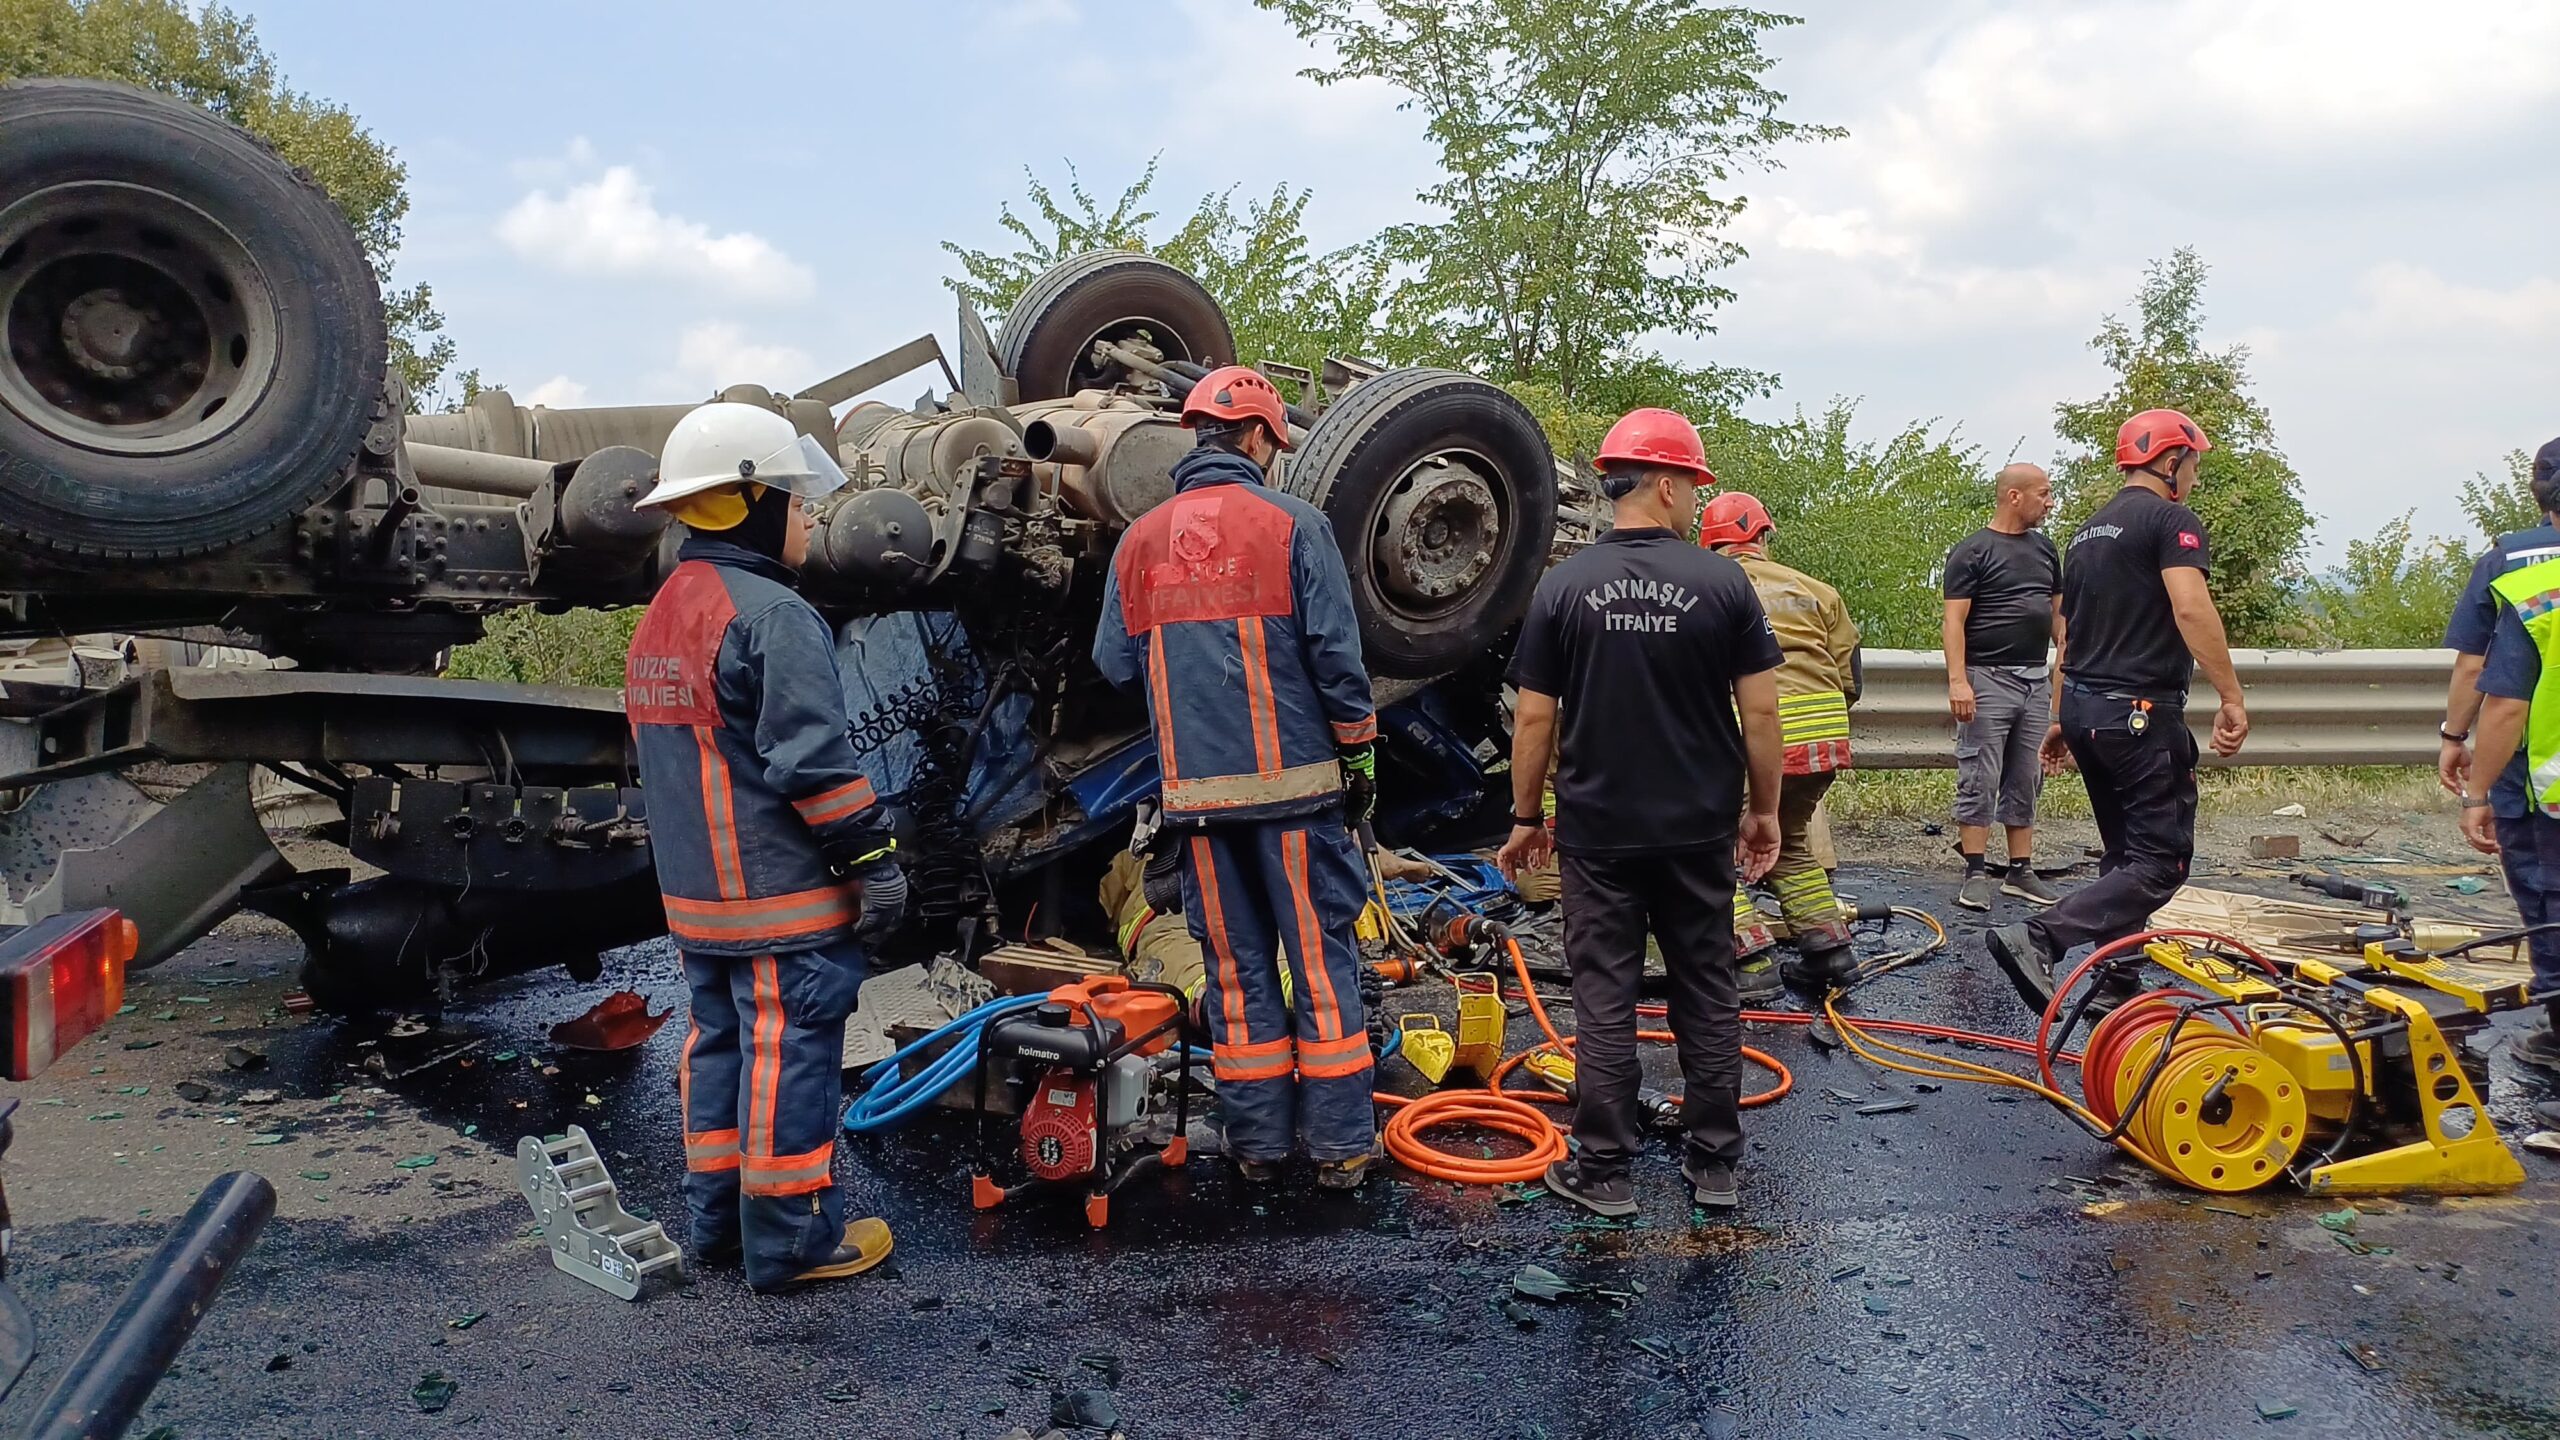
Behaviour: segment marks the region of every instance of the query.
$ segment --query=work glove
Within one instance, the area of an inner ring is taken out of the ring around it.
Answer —
[[[1178,841],[1170,840],[1153,848],[1147,855],[1142,872],[1142,893],[1148,908],[1159,915],[1181,914],[1184,908],[1180,848]]]
[[[1354,828],[1367,824],[1374,818],[1377,802],[1375,747],[1373,743],[1340,748],[1338,754],[1345,781],[1344,797],[1347,823]]]
[[[908,902],[909,881],[892,856],[884,854],[873,859],[855,873],[860,886],[860,912],[852,932],[855,939],[866,944],[875,942],[892,932],[904,917]]]

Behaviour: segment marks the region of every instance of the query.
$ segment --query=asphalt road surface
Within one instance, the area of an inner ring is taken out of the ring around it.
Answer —
[[[281,1014],[294,956],[287,941],[216,937],[139,979],[132,1012],[26,1087],[6,1179],[20,1229],[10,1267],[46,1335],[47,1352],[0,1417],[13,1430],[199,1188],[224,1170],[256,1168],[282,1192],[276,1218],[132,1433],[164,1437],[563,1436],[993,1437],[1079,1405],[1135,1437],[2072,1436],[2560,1436],[2560,1365],[2549,1345],[2560,1250],[2560,1165],[2528,1154],[2529,1186],[2510,1197],[2363,1203],[2353,1250],[2315,1219],[2328,1205],[2277,1191],[2219,1201],[2161,1186],[2043,1109],[1969,1086],[1929,1092],[1781,1029],[1752,1037],[1796,1070],[1795,1094],[1747,1116],[1752,1148],[1738,1222],[1692,1229],[1670,1153],[1639,1163],[1640,1224],[1604,1229],[1563,1203],[1393,1178],[1346,1199],[1293,1182],[1270,1197],[1247,1193],[1213,1160],[1123,1194],[1107,1233],[1090,1233],[1070,1203],[972,1214],[956,1123],[845,1148],[839,1179],[899,1236],[893,1269],[798,1297],[752,1297],[734,1271],[708,1271],[625,1304],[553,1270],[512,1180],[515,1139],[581,1122],[601,1139],[629,1203],[680,1219],[673,1072],[681,1019],[629,1056],[563,1053],[546,1032],[620,983],[680,1007],[681,985],[664,942],[617,956],[602,985],[578,987],[556,972],[472,992],[425,1035]],[[1865,991],[1863,1011],[2020,1032],[2024,1016],[1968,932],[1952,954]],[[1530,1263],[1614,1293],[1504,1312],[1513,1274]],[[2551,1094],[2499,1055],[2491,1108],[2512,1138]],[[1943,894],[1852,867],[1845,889],[1941,907]],[[263,1069],[228,1069],[225,1046],[262,1044]],[[413,1392],[432,1374],[456,1388],[432,1414]],[[1857,1108],[1890,1098],[1913,1108],[1863,1117]]]

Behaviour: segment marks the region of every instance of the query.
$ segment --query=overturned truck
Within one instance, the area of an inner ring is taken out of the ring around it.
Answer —
[[[28,80],[0,90],[0,640],[108,636],[110,663],[0,672],[0,907],[31,917],[112,902],[138,919],[144,965],[175,952],[240,905],[282,918],[305,939],[312,994],[333,1008],[422,1003],[475,978],[557,963],[591,976],[602,951],[660,933],[645,807],[614,692],[449,680],[435,672],[498,611],[642,604],[672,565],[676,539],[657,512],[635,509],[683,404],[549,410],[483,392],[453,414],[416,415],[390,370],[378,288],[352,233],[316,185],[243,133],[192,107],[108,83]],[[875,785],[902,813],[919,896],[898,947],[964,953],[1089,921],[1095,877],[1157,781],[1142,705],[1105,687],[1086,656],[1113,544],[1130,522],[1170,494],[1179,395],[1207,368],[1238,359],[1220,307],[1188,274],[1140,253],[1089,252],[1039,276],[992,334],[964,302],[954,352],[928,335],[792,393],[738,384],[711,398],[767,405],[834,446],[853,484],[821,504],[803,589],[836,624],[855,744]],[[1508,812],[1498,779],[1507,733],[1496,658],[1553,553],[1587,532],[1588,502],[1524,408],[1494,384],[1449,370],[1386,370],[1335,360],[1314,371],[1267,365],[1301,392],[1280,484],[1325,510],[1345,557],[1383,710],[1381,831],[1390,842],[1472,838]],[[281,783],[323,810],[322,832],[377,875],[294,867],[266,837],[254,802]],[[943,385],[905,408],[855,398],[928,368]],[[252,663],[188,664],[207,649]]]

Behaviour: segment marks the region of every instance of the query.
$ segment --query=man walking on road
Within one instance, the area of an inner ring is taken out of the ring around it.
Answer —
[[[1699,529],[1699,543],[1740,563],[1758,596],[1785,659],[1776,676],[1784,775],[1779,801],[1780,853],[1768,878],[1777,895],[1797,952],[1781,972],[1765,955],[1741,963],[1742,1000],[1747,1004],[1774,998],[1784,983],[1815,992],[1846,981],[1856,966],[1851,932],[1810,836],[1816,812],[1841,771],[1850,766],[1850,711],[1860,689],[1859,632],[1838,592],[1826,583],[1768,558],[1765,546],[1778,530],[1763,504],[1749,494],[1725,491],[1706,505]],[[1739,934],[1767,934],[1765,922],[1747,892],[1737,891],[1735,915]]]
[[[2446,787],[2464,796],[2463,831],[2474,848],[2500,857],[2512,896],[2527,926],[2560,920],[2560,827],[2534,778],[2540,765],[2560,753],[2551,733],[2537,725],[2528,737],[2528,716],[2560,704],[2560,699],[2536,703],[2544,676],[2551,673],[2541,647],[2550,637],[2548,618],[2525,619],[2521,612],[2560,588],[2560,438],[2544,444],[2532,460],[2531,488],[2546,524],[2500,537],[2479,560],[2448,626],[2444,643],[2458,655],[2441,736],[2445,747],[2439,770]],[[2547,1070],[2560,1071],[2559,1005],[2542,1024],[2511,1046],[2515,1059]],[[2560,934],[2541,934],[2528,941],[2538,990],[2560,992]],[[2484,777],[2469,747],[2476,725],[2479,757],[2512,756],[2491,781]]]
[[[1685,1175],[1695,1204],[1726,1208],[1738,1204],[1740,1029],[1732,908],[1737,879],[1763,876],[1778,856],[1782,760],[1775,672],[1784,659],[1751,582],[1735,562],[1689,543],[1701,486],[1714,484],[1695,426],[1672,411],[1642,408],[1619,420],[1598,453],[1603,489],[1615,502],[1614,528],[1546,574],[1532,600],[1509,676],[1518,695],[1512,759],[1514,827],[1498,858],[1513,876],[1560,852],[1564,937],[1577,1023],[1576,1154],[1548,1169],[1548,1188],[1601,1216],[1624,1217],[1638,1210],[1627,1171],[1639,1141],[1635,1011],[1650,932],[1660,943],[1684,1082]],[[1540,811],[1551,754],[1557,756],[1553,837]]]
[[[2052,483],[2042,468],[2022,462],[2004,467],[1995,478],[1995,513],[1990,525],[1955,545],[1945,563],[1943,637],[1951,713],[1958,725],[1956,819],[1965,872],[1956,903],[1987,912],[1999,893],[2047,907],[2060,898],[2032,867],[2034,827],[2043,778],[2040,755],[2052,713],[2050,648],[2062,639],[2060,557],[2040,528],[2053,509]],[[1995,877],[1986,864],[1989,831],[1995,821],[2006,829],[2006,863]]]
[[[2054,720],[2043,750],[2050,766],[2076,764],[2084,777],[2104,846],[2100,878],[2034,919],[1990,932],[1989,951],[2032,1003],[2042,1006],[2064,957],[2078,946],[2111,942],[2137,932],[2186,881],[2194,849],[2199,749],[2184,719],[2190,679],[2199,668],[2221,697],[2211,741],[2215,754],[2233,756],[2247,739],[2249,719],[2221,619],[2208,591],[2210,553],[2202,522],[2185,504],[2210,441],[2193,421],[2176,410],[2156,409],[2137,414],[2121,426],[2115,454],[2126,485],[2076,530],[2064,571],[2062,615],[2067,627]]]
[[[1227,1152],[1247,1181],[1269,1182],[1301,1147],[1326,1188],[1357,1188],[1377,1156],[1372,1074],[1356,927],[1369,884],[1351,833],[1374,809],[1376,720],[1344,563],[1324,515],[1305,501],[1269,488],[1265,472],[1290,442],[1285,407],[1272,382],[1248,367],[1213,370],[1188,393],[1181,415],[1197,446],[1173,465],[1174,496],[1143,515],[1116,547],[1091,654],[1107,682],[1147,693],[1161,771],[1163,821],[1183,837],[1182,910],[1210,960],[1205,1004]]]

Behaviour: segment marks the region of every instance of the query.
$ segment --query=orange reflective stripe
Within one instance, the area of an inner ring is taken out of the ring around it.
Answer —
[[[808,1152],[787,1156],[747,1155],[741,1168],[741,1189],[747,1193],[763,1195],[783,1195],[805,1193],[825,1186],[830,1181],[834,1142],[832,1136],[827,1142]]]
[[[1356,745],[1376,741],[1379,731],[1376,716],[1372,714],[1354,722],[1331,722],[1337,743],[1343,745]]]
[[[1338,761],[1331,758],[1266,774],[1255,772],[1195,779],[1166,778],[1163,787],[1165,809],[1175,813],[1225,809],[1329,796],[1341,791],[1344,774]]]
[[[679,1089],[680,1126],[689,1126],[693,1120],[690,1105],[690,1073],[692,1056],[700,1037],[699,1023],[689,1019],[687,1038],[681,1048],[678,1073]]]
[[[747,892],[735,826],[734,799],[730,791],[728,767],[717,746],[714,728],[706,724],[693,727],[700,754],[700,776],[708,837],[718,891],[726,899],[744,898]]]
[[[1205,837],[1192,837],[1193,865],[1204,908],[1204,926],[1218,960],[1217,981],[1222,1013],[1230,1041],[1239,1047],[1250,1043],[1238,966],[1228,939],[1211,846]]]
[[[1233,1047],[1214,1047],[1212,1065],[1214,1077],[1223,1081],[1252,1081],[1284,1078],[1292,1074],[1296,1067],[1284,1037],[1275,1053],[1246,1055],[1237,1053]],[[1249,1047],[1258,1051],[1266,1047]]]
[[[1214,1045],[1214,1053],[1218,1056],[1241,1060],[1262,1058],[1275,1055],[1290,1055],[1297,1049],[1290,1037],[1284,1036],[1273,1040],[1249,1044]]]
[[[1178,773],[1175,758],[1173,715],[1166,675],[1166,662],[1162,629],[1150,629],[1148,670],[1151,693],[1151,708],[1155,723],[1161,778],[1170,787]]]
[[[683,1137],[687,1171],[700,1173],[721,1172],[738,1168],[740,1164],[739,1132],[735,1128],[702,1132],[689,1132]]]
[[[806,825],[820,826],[857,814],[873,805],[876,799],[868,777],[858,777],[854,780],[792,804]]]
[[[1311,900],[1308,877],[1308,833],[1302,828],[1283,832],[1281,850],[1296,919],[1299,962],[1305,976],[1318,1041],[1334,1041],[1344,1037],[1346,1026],[1338,1005],[1326,959],[1322,929]]]
[[[1266,776],[1275,775],[1283,768],[1263,619],[1259,616],[1243,616],[1237,620],[1241,667],[1245,682],[1258,772]]]
[[[784,938],[817,933],[850,924],[856,913],[849,896],[836,886],[755,900],[702,901],[662,894],[669,929],[678,939],[711,942]]]
[[[1303,1043],[1298,1048],[1298,1069],[1301,1076],[1312,1079],[1340,1078],[1361,1073],[1374,1065],[1367,1034],[1363,1031],[1337,1040]]]
[[[756,1010],[751,1045],[750,1083],[745,1148],[752,1153],[771,1153],[774,1118],[777,1102],[784,1013],[779,993],[778,966],[774,957],[766,954],[753,960],[753,988]]]

